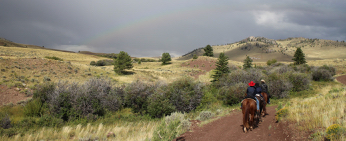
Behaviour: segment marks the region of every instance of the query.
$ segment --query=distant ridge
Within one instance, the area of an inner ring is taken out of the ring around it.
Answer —
[[[346,59],[346,55],[342,52],[346,52],[346,43],[343,41],[338,41],[319,39],[312,39],[300,37],[291,37],[286,39],[282,39],[276,40],[263,37],[257,37],[251,36],[237,42],[225,44],[226,45],[213,45],[214,58],[217,58],[220,53],[224,52],[227,57],[231,60],[238,61],[242,61],[248,56],[253,59],[254,62],[265,62],[271,59],[275,59],[279,61],[291,62],[295,51],[297,47],[302,48],[307,60],[315,60],[328,59],[333,58]],[[191,59],[195,53],[198,56],[202,56],[204,52],[203,48],[197,48],[177,58],[179,60],[184,60]]]

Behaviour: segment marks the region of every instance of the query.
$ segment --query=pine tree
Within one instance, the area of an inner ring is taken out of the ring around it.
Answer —
[[[302,48],[297,48],[296,53],[295,51],[294,58],[291,60],[294,60],[294,64],[296,65],[305,64],[306,63],[305,58],[305,56],[302,50],[300,49]]]
[[[126,69],[129,69],[133,68],[132,60],[131,58],[126,52],[122,51],[118,54],[118,55],[114,62],[114,71],[119,74],[124,73],[122,72]]]
[[[204,48],[205,54],[204,52],[203,56],[207,56],[211,57],[215,56],[213,54],[213,48],[209,45],[208,45]]]
[[[171,61],[171,57],[169,53],[163,53],[162,56],[161,60],[163,65],[169,63],[167,62]]]
[[[244,61],[243,69],[245,69],[252,68],[252,64],[253,60],[248,56],[247,57]]]
[[[212,82],[218,81],[221,76],[222,78],[222,74],[223,75],[230,72],[229,69],[228,65],[227,67],[228,63],[228,59],[227,55],[226,57],[224,53],[220,53],[218,60],[216,63],[217,68],[216,69],[216,73],[213,75],[212,76],[213,79]]]

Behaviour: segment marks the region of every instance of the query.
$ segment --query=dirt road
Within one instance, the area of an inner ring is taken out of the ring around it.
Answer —
[[[245,134],[242,130],[242,115],[240,110],[234,111],[229,115],[221,118],[213,122],[193,130],[192,132],[187,132],[182,135],[175,140],[196,141],[232,141],[243,140],[266,141],[280,141],[291,140],[288,130],[289,129],[282,124],[276,123],[275,118],[275,110],[276,106],[271,106],[267,108],[269,114],[262,118],[264,122],[260,122],[259,125],[252,130]]]

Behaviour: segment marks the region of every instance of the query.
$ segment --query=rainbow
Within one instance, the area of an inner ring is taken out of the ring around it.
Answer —
[[[138,30],[143,29],[148,27],[148,25],[152,26],[159,25],[161,24],[169,21],[180,20],[181,16],[179,15],[192,15],[190,16],[198,15],[210,12],[212,10],[220,9],[221,8],[225,8],[229,9],[231,7],[227,7],[224,5],[216,5],[212,6],[208,5],[199,5],[201,6],[190,7],[183,9],[181,9],[159,13],[145,17],[120,25],[110,28],[110,29],[100,33],[95,36],[91,37],[81,43],[84,45],[87,45],[96,43],[101,42],[105,42],[109,40],[113,40],[120,36],[138,31]]]

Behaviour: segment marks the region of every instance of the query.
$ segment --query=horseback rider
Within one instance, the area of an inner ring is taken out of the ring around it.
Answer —
[[[262,89],[259,85],[259,83],[255,83],[256,94],[259,94],[262,98],[263,100],[263,95],[260,93],[262,93]]]
[[[265,80],[262,79],[261,82],[261,86],[260,84],[262,91],[263,92],[267,93],[267,96],[268,104],[270,104],[270,98],[271,96],[269,94],[268,86],[266,85]]]
[[[247,94],[245,98],[251,98],[255,100],[256,100],[257,108],[258,115],[260,112],[260,108],[259,104],[260,104],[258,99],[255,97],[256,93],[255,83],[252,81],[249,83],[248,82],[249,87],[247,89],[246,94]]]

